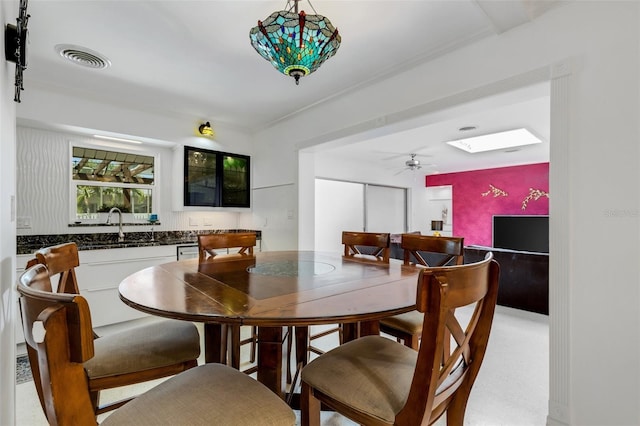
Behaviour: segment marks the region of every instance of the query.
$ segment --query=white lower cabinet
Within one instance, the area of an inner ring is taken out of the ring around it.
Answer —
[[[144,317],[148,315],[129,307],[120,300],[118,290],[119,283],[127,276],[135,272],[151,266],[176,260],[176,246],[155,246],[151,247],[142,247],[79,251],[80,265],[76,270],[76,274],[81,294],[87,299],[92,314],[92,323],[94,328]],[[23,272],[27,261],[34,256],[28,255],[18,255],[17,260],[17,272],[18,276]],[[17,344],[24,342],[18,308],[16,312],[18,316],[16,335]]]
[[[15,338],[16,344],[24,343],[25,341],[22,329],[22,321],[20,313],[20,309],[17,297],[18,297],[17,291],[13,292],[16,301],[15,305],[15,313],[16,317],[15,324]],[[16,255],[16,279],[18,279],[25,269],[27,261],[33,257],[32,255]]]
[[[127,306],[119,298],[118,287],[121,281],[130,274],[151,266],[176,260],[176,246],[157,246],[155,247],[147,247],[80,251],[80,266],[77,270],[76,274],[81,294],[87,299],[91,310],[93,327],[97,327],[144,317],[148,315]]]

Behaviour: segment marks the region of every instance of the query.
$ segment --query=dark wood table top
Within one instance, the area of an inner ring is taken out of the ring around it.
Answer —
[[[341,254],[306,251],[258,252],[255,257],[226,260],[216,257],[214,261],[199,263],[197,259],[182,260],[150,267],[124,278],[119,287],[120,297],[130,307],[158,316],[204,323],[205,362],[226,362],[228,355],[225,348],[224,325],[247,325],[258,326],[258,346],[257,379],[284,398],[283,388],[282,353],[283,327],[296,326],[296,342],[307,341],[309,325],[343,323],[343,339],[348,340],[364,334],[374,334],[379,331],[378,320],[387,316],[410,311],[415,308],[418,268],[403,266],[400,261],[393,260],[388,264],[377,264],[344,259]],[[296,365],[306,364],[306,346],[297,350]]]
[[[340,254],[298,251],[258,252],[255,258],[199,264],[196,258],[153,266],[132,274],[121,282],[119,289],[121,299],[131,307],[151,314],[190,321],[265,326],[308,325],[373,320],[414,309],[418,272],[413,268],[403,267],[400,262],[393,261],[388,266],[344,260]]]

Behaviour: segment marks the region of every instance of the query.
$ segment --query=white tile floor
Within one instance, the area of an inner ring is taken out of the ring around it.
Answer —
[[[490,341],[483,365],[471,394],[466,413],[465,424],[471,426],[540,426],[546,424],[548,396],[548,317],[499,306],[496,312]],[[40,407],[37,395],[32,382],[16,385],[16,414],[18,426],[45,426],[47,423]],[[121,389],[103,392],[102,399],[117,399],[128,392],[135,394],[155,384],[147,383],[130,387],[132,389]],[[323,426],[351,426],[356,424],[335,413],[323,413]],[[337,342],[337,336],[334,334],[323,338],[323,342],[316,341],[323,347],[329,347]],[[440,426],[447,423],[441,418],[436,424]]]

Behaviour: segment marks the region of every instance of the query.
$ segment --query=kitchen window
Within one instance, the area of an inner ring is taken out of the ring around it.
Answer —
[[[71,186],[72,220],[77,221],[94,220],[100,218],[100,213],[108,213],[111,208],[116,207],[133,219],[148,219],[149,214],[153,212],[154,198],[156,158],[152,155],[145,153],[118,151],[102,148],[71,145]]]
[[[250,156],[214,151],[186,146],[184,156],[184,206],[229,207],[250,207]]]

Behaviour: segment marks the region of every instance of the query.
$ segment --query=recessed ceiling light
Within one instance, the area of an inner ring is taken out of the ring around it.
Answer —
[[[446,142],[447,144],[470,153],[476,153],[488,151],[515,147],[541,143],[542,141],[527,130],[528,129],[521,128],[519,129],[496,133],[473,137]]]

